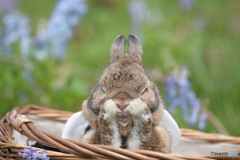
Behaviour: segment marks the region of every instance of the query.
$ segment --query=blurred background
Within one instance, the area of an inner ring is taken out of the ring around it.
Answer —
[[[237,126],[240,121],[240,76],[239,72],[240,56],[240,0],[206,0],[202,1],[190,0],[174,0],[170,1],[160,0],[145,1],[141,0],[69,0],[51,1],[43,0],[39,1],[25,0],[0,0],[0,117],[4,116],[8,111],[17,106],[24,106],[28,104],[34,104],[51,108],[76,112],[80,110],[82,102],[89,96],[91,88],[96,84],[103,70],[109,63],[109,53],[111,45],[116,37],[121,34],[127,35],[134,33],[140,40],[143,47],[143,64],[150,80],[157,85],[164,101],[166,109],[170,112],[181,128],[191,128],[209,132],[227,134],[240,137],[240,131]]]

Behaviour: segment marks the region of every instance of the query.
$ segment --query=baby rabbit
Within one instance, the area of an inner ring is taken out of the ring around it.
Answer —
[[[171,137],[168,131],[160,122],[164,112],[164,106],[158,90],[154,83],[149,80],[144,71],[142,64],[142,52],[141,44],[135,35],[129,35],[128,40],[128,53],[125,54],[125,48],[126,38],[123,34],[117,37],[112,45],[110,52],[110,63],[104,70],[98,83],[94,86],[88,99],[83,102],[82,111],[83,109],[83,115],[89,123],[82,138],[82,141],[94,144],[101,144],[130,149],[140,149],[149,150],[167,153],[170,151]]]

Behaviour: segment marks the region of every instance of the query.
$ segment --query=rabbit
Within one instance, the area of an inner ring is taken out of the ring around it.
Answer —
[[[110,52],[109,65],[104,70],[97,84],[92,89],[89,98],[83,102],[82,111],[74,115],[69,119],[63,132],[63,138],[72,138],[73,129],[77,130],[76,135],[82,141],[92,144],[98,144],[109,145],[126,149],[139,149],[148,150],[166,153],[169,153],[171,148],[178,143],[181,134],[176,123],[166,110],[164,110],[163,102],[161,98],[158,90],[154,83],[149,80],[145,73],[142,63],[142,48],[138,38],[134,35],[129,35],[128,40],[128,53],[125,54],[126,37],[124,35],[120,35],[115,40],[112,45]],[[77,123],[81,121],[82,124]]]

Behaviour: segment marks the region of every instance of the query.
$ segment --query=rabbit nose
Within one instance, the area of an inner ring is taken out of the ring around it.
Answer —
[[[123,111],[124,111],[124,109],[129,105],[120,106],[122,105],[117,105],[120,110]]]

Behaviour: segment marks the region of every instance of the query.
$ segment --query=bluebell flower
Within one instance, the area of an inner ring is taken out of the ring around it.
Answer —
[[[51,157],[47,157],[47,150],[43,150],[42,153],[42,155],[38,156],[43,160],[49,160],[50,158]]]
[[[200,130],[205,130],[206,128],[206,122],[208,118],[208,116],[206,112],[202,112],[200,115],[199,119],[199,123],[198,126]]]
[[[88,8],[86,4],[86,0],[59,0],[55,8],[47,25],[46,34],[47,39],[50,45],[50,51],[49,51],[52,55],[54,57],[60,60],[63,60],[67,45],[68,45],[68,41],[72,38],[74,29],[79,23],[83,16],[87,12]]]
[[[15,9],[17,2],[16,0],[0,0],[0,15],[3,15],[11,12]]]
[[[21,54],[23,59],[27,59],[30,53],[34,54],[37,60],[41,60],[45,58],[49,54],[59,60],[63,60],[69,40],[72,38],[74,30],[79,23],[83,16],[87,12],[88,8],[86,4],[86,0],[58,0],[50,19],[49,20],[44,27],[37,30],[36,36],[33,39],[30,34],[31,32],[31,28],[29,24],[30,20],[17,11],[7,12],[3,17],[3,23],[5,27],[3,33],[2,33],[0,29],[0,52],[5,54],[11,55],[13,51],[12,50],[13,44],[18,43],[20,47]],[[23,74],[27,81],[31,81],[33,78],[31,74],[31,70],[25,69]],[[2,7],[1,2],[7,5],[8,1],[0,0],[0,8]],[[26,63],[23,67],[27,68]],[[8,0],[10,4],[11,0]]]
[[[86,4],[86,0],[58,0],[50,19],[46,24],[46,27],[38,30],[37,35],[33,38],[30,37],[31,28],[29,24],[29,19],[16,11],[7,13],[3,17],[3,24],[5,25],[4,36],[0,35],[0,42],[1,50],[5,49],[4,52],[9,54],[12,53],[12,45],[17,42],[19,43],[22,57],[26,59],[29,55],[32,50],[37,59],[41,60],[49,54],[51,53],[51,55],[59,60],[63,60],[69,40],[72,38],[74,30],[79,23],[82,18],[85,14],[87,12],[88,8]],[[0,0],[0,4],[4,2],[4,4],[9,3],[4,0]]]
[[[171,99],[167,100],[172,102],[170,104],[168,107],[168,111],[172,114],[177,107],[179,106],[181,101],[179,97],[178,97],[174,99],[169,100]]]
[[[38,153],[39,152],[35,149],[31,147],[30,149],[24,148],[24,149],[23,153],[19,152],[18,153],[19,156],[22,157],[26,157],[27,159],[28,160],[49,160],[50,158],[51,157],[47,157],[47,151],[45,150],[42,151],[42,155]]]
[[[204,129],[204,122],[205,124],[207,119],[200,118],[198,115],[204,111],[201,111],[202,103],[201,99],[197,98],[196,93],[191,90],[191,85],[189,80],[188,79],[189,72],[187,68],[185,67],[181,67],[180,69],[174,72],[169,74],[165,79],[164,83],[164,87],[166,92],[166,97],[164,101],[168,105],[168,109],[170,113],[173,113],[177,107],[180,107],[182,111],[182,115],[184,120],[190,125],[192,126],[196,124],[198,119],[199,119],[199,123],[201,120],[201,125],[200,129]]]
[[[5,51],[8,53],[11,53],[12,51],[12,46],[15,42],[19,41],[20,45],[20,48],[23,59],[24,58],[28,57],[30,45],[31,44],[30,35],[30,29],[29,22],[28,18],[24,16],[17,12],[13,12],[13,13],[8,14],[3,17],[3,22],[5,26],[5,31],[4,36],[3,43],[5,47]]]
[[[27,17],[23,17],[19,20],[18,29],[19,37],[20,47],[21,53],[23,58],[27,58],[29,56],[29,52],[31,44],[30,31],[29,19]]]
[[[200,112],[201,106],[202,104],[200,99],[197,98],[195,99],[191,102],[189,102],[189,105],[192,106],[192,112],[190,112],[189,123],[191,126],[195,125],[197,121],[198,116]]]
[[[185,11],[188,11],[192,9],[194,2],[194,0],[179,0],[180,6],[181,9]]]
[[[167,96],[168,100],[174,99],[177,95],[177,91],[176,89],[177,85],[176,84],[176,80],[173,75],[170,75],[166,77],[165,80],[165,88],[168,92],[167,91]]]
[[[3,41],[2,28],[0,26],[0,50],[2,45],[3,45]]]
[[[132,29],[133,33],[137,35],[143,47],[144,43],[144,36],[143,32],[142,27],[146,18],[147,13],[149,13],[147,6],[147,5],[144,1],[136,0],[132,0],[129,4],[128,8],[131,16],[132,24]]]
[[[190,83],[188,79],[187,78],[189,74],[189,72],[187,68],[185,67],[181,67],[179,72],[178,77],[176,82],[178,83],[179,87],[179,94],[185,94],[189,91],[190,87]]]
[[[21,157],[25,156],[24,153],[18,152],[18,155]]]
[[[13,14],[8,14],[3,17],[3,23],[5,26],[4,40],[4,44],[9,50],[11,47],[11,45],[17,41],[19,36],[18,35],[18,28],[17,30],[19,17],[18,13],[11,13]]]
[[[48,44],[47,40],[46,25],[47,22],[43,20],[40,20],[38,26],[37,33],[36,31],[36,36],[32,38],[32,45],[34,46],[33,49],[34,56],[35,56],[37,60],[41,60],[45,58],[48,54],[49,50],[48,48],[49,48],[47,44]]]

